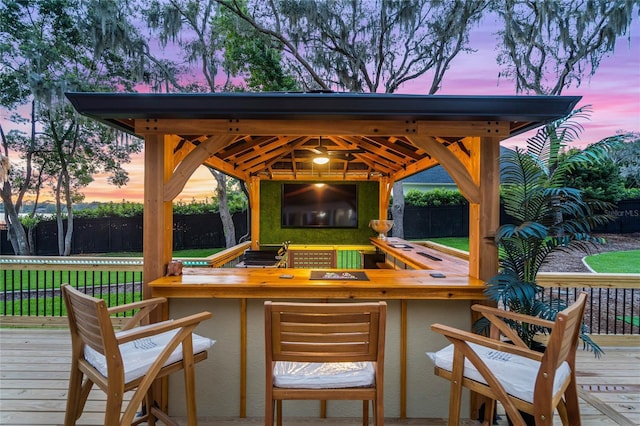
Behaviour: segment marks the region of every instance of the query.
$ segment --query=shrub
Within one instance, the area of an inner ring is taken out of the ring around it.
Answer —
[[[466,199],[461,194],[458,190],[451,190],[444,188],[437,188],[431,191],[421,191],[413,189],[407,192],[405,196],[405,204],[411,206],[420,207],[433,206],[462,205],[467,203]]]

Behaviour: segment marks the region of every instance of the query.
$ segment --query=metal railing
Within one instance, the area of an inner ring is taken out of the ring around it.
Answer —
[[[143,265],[142,258],[51,257],[34,257],[13,256],[0,258],[0,315],[9,316],[35,316],[58,317],[67,316],[60,292],[60,285],[68,283],[92,296],[102,298],[106,301],[108,306],[115,306],[130,302],[142,300],[142,273]],[[123,312],[119,316],[131,316],[132,312]]]
[[[559,299],[569,304],[575,300],[579,292],[584,291],[589,295],[587,307],[585,309],[585,324],[588,328],[590,333],[597,334],[622,336],[629,335],[640,336],[640,274],[569,273],[538,273],[538,284],[545,288],[544,297]]]

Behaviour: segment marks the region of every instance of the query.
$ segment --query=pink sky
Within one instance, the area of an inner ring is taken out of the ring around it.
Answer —
[[[625,36],[619,40],[613,53],[602,60],[594,77],[582,81],[581,87],[572,87],[564,90],[563,95],[583,96],[578,106],[592,105],[592,113],[589,121],[583,122],[584,130],[581,135],[579,146],[585,146],[622,131],[629,132],[640,132],[640,22],[636,19],[631,29],[632,38],[630,44]],[[498,78],[499,68],[495,61],[495,41],[490,29],[486,26],[475,29],[472,35],[472,47],[478,52],[458,57],[446,75],[439,95],[515,95],[515,85],[510,81]],[[125,188],[116,188],[107,184],[105,176],[97,176],[94,182],[84,190],[87,201],[119,201],[123,200],[141,202],[143,198],[143,154],[138,154],[126,167],[130,175],[130,182]],[[213,197],[214,181],[207,170],[201,167],[192,177],[184,190],[176,201],[190,202],[193,198],[200,200]],[[415,80],[401,89],[399,93],[426,93],[430,80]],[[503,145],[509,147],[522,143],[530,134],[525,134],[504,141]],[[3,121],[3,127],[9,127],[4,113],[0,117]]]

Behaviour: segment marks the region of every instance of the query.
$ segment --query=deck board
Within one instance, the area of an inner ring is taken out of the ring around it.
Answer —
[[[0,422],[3,426],[20,425],[43,426],[63,424],[70,357],[70,342],[68,330],[44,328],[0,328]],[[607,354],[598,360],[589,352],[579,351],[577,359],[577,378],[580,385],[580,399],[582,419],[585,426],[640,425],[640,348],[605,348]],[[94,390],[90,395],[86,411],[79,420],[78,425],[102,425],[105,396],[101,391]],[[331,425],[355,426],[361,424],[360,419],[287,419],[287,426],[303,425],[308,426]],[[250,426],[264,424],[261,418],[240,419],[236,418],[200,418],[200,425],[221,425]],[[446,419],[386,419],[387,426],[413,425],[446,425]],[[468,418],[463,424],[479,424]],[[506,425],[506,421],[502,420],[499,425]],[[185,425],[186,419],[179,419]],[[449,388],[443,388],[443,392],[447,392]]]

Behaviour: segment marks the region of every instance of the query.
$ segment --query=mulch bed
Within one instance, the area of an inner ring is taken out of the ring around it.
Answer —
[[[540,270],[544,272],[591,272],[582,261],[585,256],[612,251],[623,251],[640,249],[640,233],[633,233],[629,234],[595,234],[595,236],[605,238],[606,244],[592,246],[588,253],[579,250],[575,250],[568,252],[558,251],[550,255],[548,261]]]

